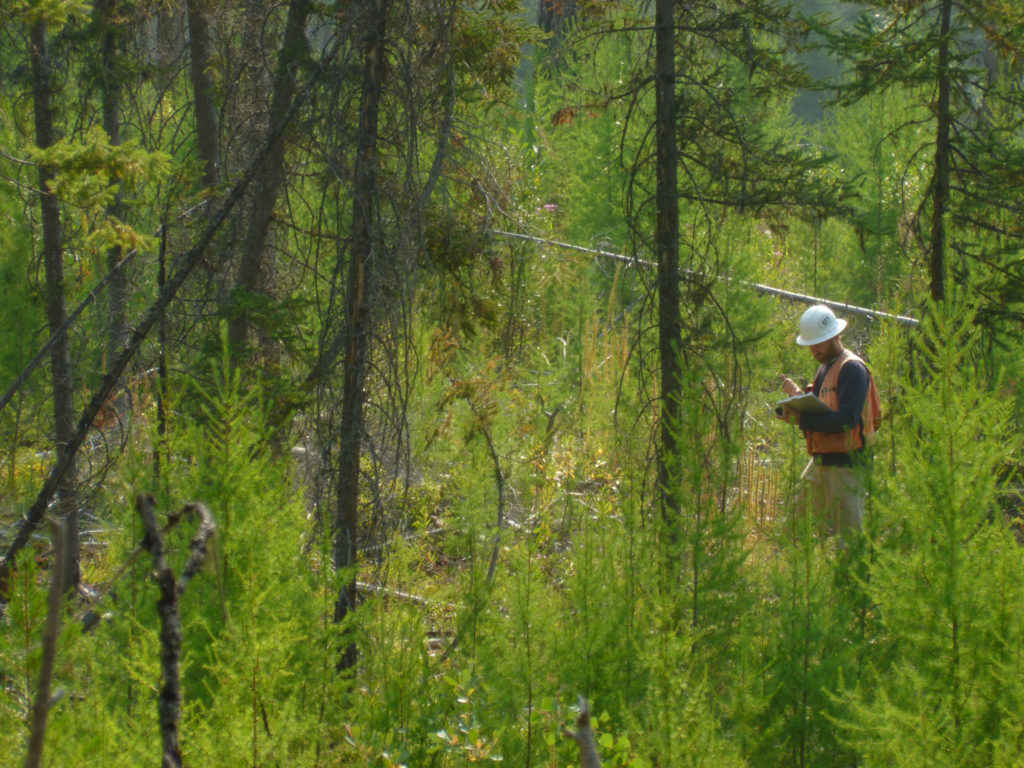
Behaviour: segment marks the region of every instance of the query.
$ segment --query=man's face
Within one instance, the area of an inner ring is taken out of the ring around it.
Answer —
[[[821,364],[827,363],[836,357],[841,350],[838,336],[808,347],[810,351],[816,361]]]

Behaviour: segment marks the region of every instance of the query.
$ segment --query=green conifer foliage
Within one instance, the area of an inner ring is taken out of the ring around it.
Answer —
[[[1021,443],[1010,422],[1012,403],[978,375],[979,335],[970,312],[933,309],[930,321],[914,340],[914,372],[901,382],[900,413],[893,422],[895,457],[893,476],[881,479],[875,504],[879,527],[867,590],[877,622],[876,634],[864,649],[866,670],[862,685],[849,689],[850,716],[842,721],[844,740],[870,764],[974,766],[1009,765],[1021,760],[1019,716],[1024,699],[1018,650],[1024,642],[1024,559],[1012,527],[1003,510]]]
[[[39,667],[40,651],[39,641],[46,616],[46,591],[38,582],[39,571],[34,551],[26,551],[20,556],[18,566],[9,586],[10,601],[7,606],[4,631],[0,638],[0,668],[3,672],[5,683],[0,690],[0,713],[5,721],[11,723],[12,727],[0,730],[0,747],[9,755],[21,754],[28,737],[29,716],[32,708],[32,696]]]
[[[327,730],[336,719],[324,709],[343,691],[334,669],[338,638],[329,620],[334,580],[320,547],[309,541],[304,498],[289,478],[289,466],[268,449],[271,432],[258,391],[244,388],[240,371],[232,367],[224,350],[215,382],[207,392],[191,389],[190,398],[199,398],[201,416],[192,424],[179,423],[165,437],[167,478],[160,494],[162,511],[179,509],[178,499],[202,499],[213,515],[219,529],[206,566],[180,597],[182,624],[182,747],[186,764],[227,765],[244,758],[248,764],[312,764],[317,753],[329,749]],[[112,537],[110,553],[123,553],[127,566],[113,570],[98,609],[105,619],[90,633],[66,635],[61,649],[67,661],[57,679],[71,690],[74,706],[58,706],[51,712],[52,754],[58,765],[81,765],[99,754],[107,765],[136,765],[158,759],[159,741],[154,693],[161,677],[155,590],[147,562],[129,556],[139,540],[139,529],[126,506],[109,511],[122,519],[121,542]],[[187,555],[191,526],[184,519],[167,536],[168,556],[177,571]],[[133,478],[134,490],[150,481],[141,472]]]
[[[910,180],[920,178],[892,208],[899,211],[910,257],[928,259],[931,299],[946,299],[946,282],[986,296],[978,318],[999,331],[1008,316],[1017,316],[1022,289],[1019,254],[1021,249],[1020,206],[1015,190],[1022,162],[1019,126],[1024,107],[1019,86],[1023,24],[1019,5],[995,0],[964,2],[955,0],[873,0],[861,3],[855,25],[823,24],[818,28],[827,34],[829,49],[843,61],[846,70],[837,78],[839,102],[845,104],[885,97],[902,99],[912,111],[891,129],[899,144],[915,146],[910,155],[894,158]]]
[[[847,199],[848,212],[844,222],[832,219],[819,223],[812,252],[801,255],[806,275],[813,276],[813,294],[821,296],[842,296],[850,302],[868,306],[887,301],[900,293],[901,281],[909,270],[908,264],[920,257],[920,243],[913,229],[918,225],[907,208],[920,198],[928,183],[919,155],[919,145],[927,140],[923,123],[927,111],[913,103],[901,88],[865,95],[854,104],[833,106],[829,119],[811,133],[826,146],[833,148],[846,174],[855,181],[856,194]]]

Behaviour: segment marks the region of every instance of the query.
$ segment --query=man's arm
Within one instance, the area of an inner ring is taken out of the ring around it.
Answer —
[[[865,366],[855,361],[850,361],[844,365],[840,372],[838,384],[839,409],[820,414],[800,414],[799,427],[805,431],[828,433],[837,433],[856,428],[862,417],[864,405],[869,389],[869,374]]]

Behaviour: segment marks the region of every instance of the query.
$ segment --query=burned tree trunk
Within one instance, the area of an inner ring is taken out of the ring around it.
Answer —
[[[207,17],[209,4],[200,0],[187,0],[189,39],[190,71],[196,124],[196,146],[203,164],[202,185],[204,189],[210,189],[220,184],[220,151],[217,116],[214,101],[214,85],[209,74],[210,58],[210,35]]]
[[[933,203],[930,243],[930,292],[933,302],[943,302],[946,296],[945,284],[947,240],[946,219],[950,203],[950,178],[952,114],[951,105],[950,41],[949,37],[952,9],[952,0],[943,0],[941,7],[940,32],[937,57],[938,91],[935,107],[937,118],[935,150],[935,174],[932,193]]]
[[[64,588],[62,583],[63,577],[62,569],[56,565],[61,562],[64,543],[64,521],[51,517],[51,527],[55,564],[52,570],[47,613],[42,646],[39,679],[32,710],[31,727],[25,764],[26,768],[37,768],[42,765],[45,736],[51,704],[51,691],[60,630]]]
[[[58,199],[49,190],[54,177],[54,171],[44,162],[39,165],[38,178],[42,226],[43,260],[45,266],[47,319],[51,335],[56,337],[51,350],[51,374],[56,452],[59,462],[70,453],[75,434],[73,377],[69,338],[63,327],[66,316],[63,240]],[[33,25],[30,32],[36,142],[39,149],[47,149],[55,143],[52,104],[52,88],[46,23],[40,20]],[[76,588],[79,582],[79,537],[77,481],[73,460],[61,478],[56,489],[58,501],[57,514],[66,523],[63,561],[54,565],[63,571],[62,582],[66,591]]]
[[[150,553],[153,560],[155,576],[160,595],[157,602],[160,625],[162,683],[158,700],[158,711],[163,751],[162,768],[182,768],[179,723],[182,703],[180,677],[182,634],[179,600],[192,578],[200,570],[207,553],[207,547],[215,532],[215,524],[209,511],[201,504],[189,504],[169,520],[168,525],[162,531],[156,520],[155,499],[150,495],[140,495],[136,500],[136,507],[142,522],[144,533],[143,545]],[[190,557],[180,577],[176,578],[165,558],[163,534],[187,515],[199,515],[199,528],[190,545]]]
[[[336,506],[333,535],[333,556],[335,570],[352,569],[347,582],[340,590],[335,609],[335,622],[342,622],[356,606],[356,571],[360,462],[363,426],[364,387],[369,356],[371,299],[377,270],[376,259],[379,244],[375,235],[378,167],[377,142],[379,104],[383,87],[383,59],[388,0],[365,0],[361,5],[365,18],[364,61],[355,168],[353,218],[344,326],[344,370]],[[349,646],[340,662],[342,669],[354,666],[356,653],[354,646]]]
[[[229,328],[229,340],[233,350],[243,350],[252,322],[251,314],[245,309],[249,298],[267,287],[267,243],[271,228],[273,213],[285,181],[285,162],[286,141],[277,141],[258,168],[252,191],[251,208],[234,290],[240,306],[233,308]],[[287,122],[291,107],[297,97],[297,70],[307,51],[305,32],[306,22],[312,7],[310,0],[292,0],[289,6],[286,26],[273,83],[267,131],[271,134],[277,132]]]

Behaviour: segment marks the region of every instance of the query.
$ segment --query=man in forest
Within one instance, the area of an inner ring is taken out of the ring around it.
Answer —
[[[861,530],[865,495],[864,472],[868,464],[864,448],[871,445],[880,420],[880,402],[877,387],[864,361],[842,345],[840,335],[848,324],[823,305],[809,307],[801,319],[796,344],[807,347],[820,366],[812,384],[806,391],[811,392],[825,405],[817,410],[797,410],[797,404],[779,404],[777,418],[799,426],[804,433],[811,459],[802,476],[802,484],[797,501],[797,509],[802,514],[816,508],[820,522],[831,533],[840,532],[842,545],[848,545]],[[783,377],[782,390],[791,398],[805,393],[789,377]]]

